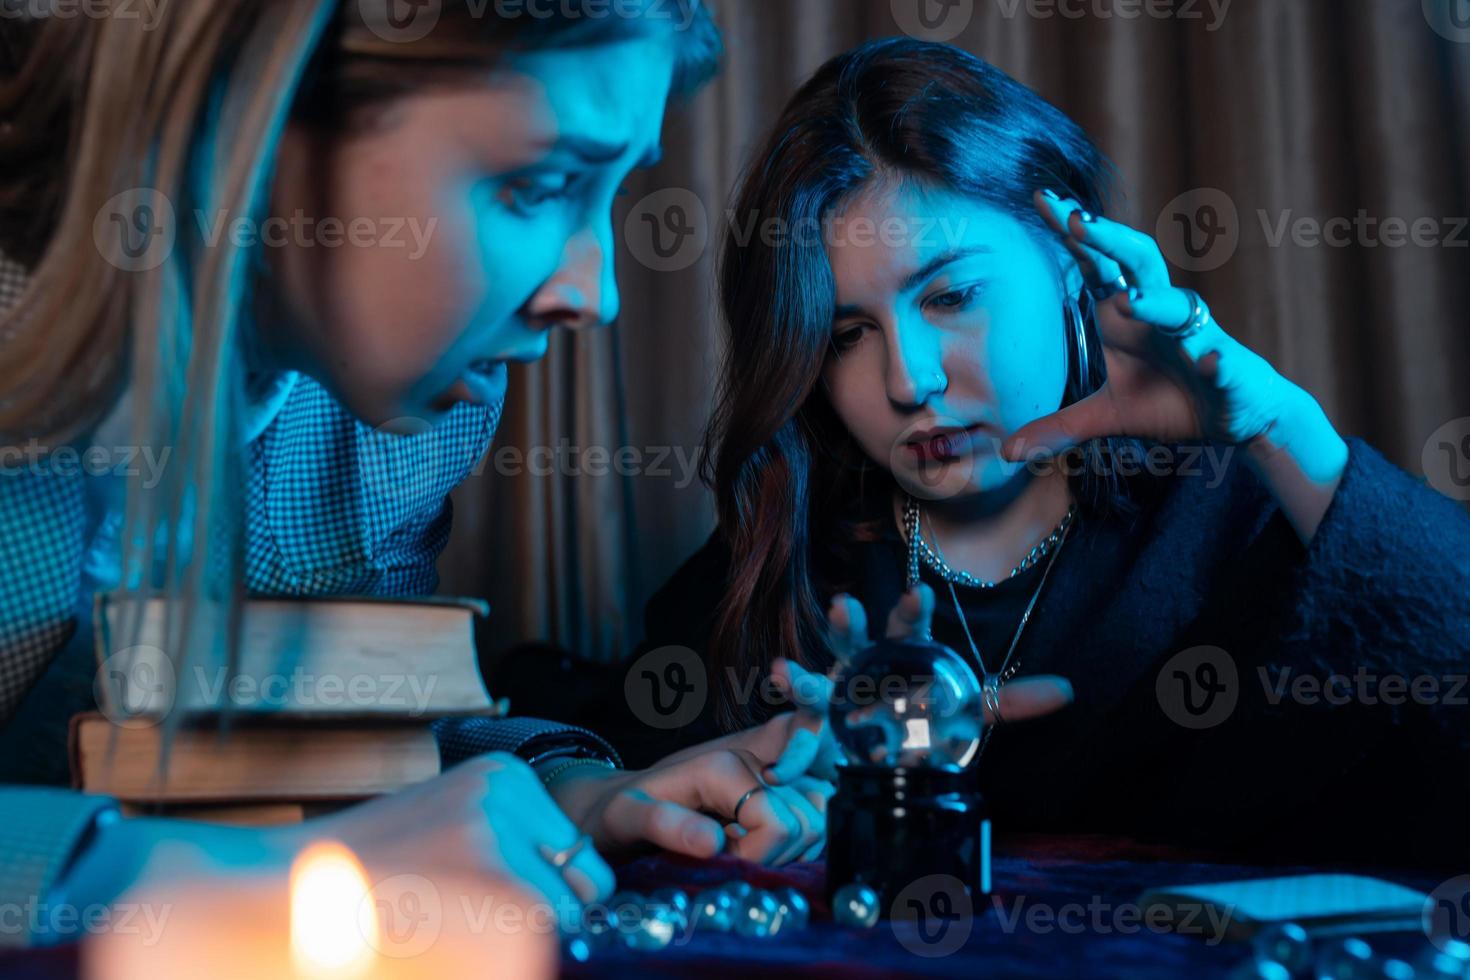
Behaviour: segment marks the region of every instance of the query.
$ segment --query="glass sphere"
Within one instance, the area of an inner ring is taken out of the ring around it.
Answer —
[[[831,726],[850,763],[859,765],[960,770],[969,764],[979,747],[983,726],[981,685],[971,667],[952,649],[939,643],[884,639],[866,649],[844,667],[835,682],[831,707]]]

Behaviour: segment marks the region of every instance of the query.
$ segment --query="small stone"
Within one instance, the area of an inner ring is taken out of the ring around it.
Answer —
[[[875,891],[869,886],[859,883],[851,883],[839,889],[834,897],[833,906],[834,921],[843,926],[854,928],[871,928],[877,923],[879,915],[879,900]]]

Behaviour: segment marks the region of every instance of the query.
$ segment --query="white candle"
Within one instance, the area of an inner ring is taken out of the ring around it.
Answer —
[[[552,978],[557,970],[557,939],[524,891],[503,878],[465,873],[388,874],[374,878],[345,846],[324,841],[303,851],[288,875],[242,875],[238,879],[181,882],[123,896],[113,907],[128,914],[111,916],[112,928],[86,938],[81,948],[82,977],[97,980],[295,980],[456,980],[460,978]]]

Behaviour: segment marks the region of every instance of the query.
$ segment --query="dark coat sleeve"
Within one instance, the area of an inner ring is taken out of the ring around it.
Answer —
[[[1222,545],[1229,557],[1216,569],[1204,610],[1176,651],[1199,643],[1233,673],[1237,705],[1221,723],[1192,731],[1167,718],[1169,706],[1155,673],[1137,691],[1130,709],[1158,723],[1138,728],[1139,752],[1151,745],[1150,790],[1137,798],[1154,801],[1154,828],[1171,834],[1189,826],[1198,838],[1223,843],[1275,843],[1299,854],[1311,848],[1348,856],[1437,861],[1470,852],[1465,826],[1470,736],[1470,514],[1391,463],[1364,441],[1349,437],[1349,461],[1336,494],[1311,541],[1304,548],[1265,487],[1241,460],[1233,464],[1231,516]],[[1167,789],[1158,790],[1163,768]]]

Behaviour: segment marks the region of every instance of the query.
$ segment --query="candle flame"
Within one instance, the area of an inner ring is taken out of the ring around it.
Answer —
[[[308,847],[293,863],[290,885],[291,956],[301,977],[345,979],[366,976],[374,962],[379,938],[377,912],[370,898],[371,884],[361,864],[348,848],[336,842],[319,842]]]

